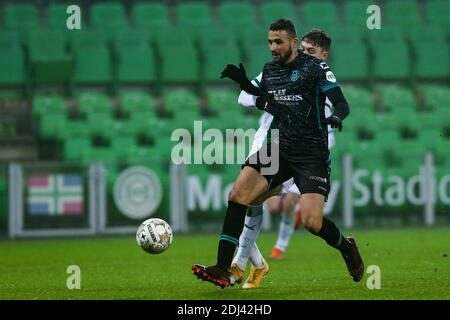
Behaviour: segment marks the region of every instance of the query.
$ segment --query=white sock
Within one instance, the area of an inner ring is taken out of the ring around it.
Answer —
[[[245,270],[247,262],[250,257],[251,252],[254,244],[259,233],[261,229],[262,221],[263,216],[260,214],[256,216],[252,216],[246,215],[244,227],[239,239],[239,246],[238,251],[236,255],[233,260],[233,263],[236,263],[240,269]],[[254,207],[249,207],[249,210],[259,210],[262,214],[262,206]]]
[[[249,257],[252,264],[256,269],[259,269],[263,268],[264,264],[264,262],[263,257],[256,244],[256,241],[253,246]]]
[[[286,249],[288,245],[290,239],[294,231],[295,221],[295,217],[282,213],[282,217],[279,228],[278,238],[275,247],[279,249],[284,252]]]

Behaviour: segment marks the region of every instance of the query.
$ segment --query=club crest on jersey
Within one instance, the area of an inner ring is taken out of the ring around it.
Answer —
[[[291,81],[294,81],[298,80],[300,72],[298,71],[300,70],[293,70],[291,74],[291,78],[290,76]]]

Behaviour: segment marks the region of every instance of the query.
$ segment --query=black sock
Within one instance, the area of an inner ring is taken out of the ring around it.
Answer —
[[[222,233],[219,238],[219,246],[218,251],[217,264],[221,269],[225,270],[229,269],[232,261],[235,249],[238,244],[239,238],[244,226],[245,217],[248,206],[239,204],[232,201],[228,201],[228,206],[224,222],[223,227]]]
[[[347,242],[346,242],[344,237],[342,234],[332,221],[324,217],[321,230],[317,233],[314,234],[324,239],[327,243],[327,244],[341,251],[345,250]]]

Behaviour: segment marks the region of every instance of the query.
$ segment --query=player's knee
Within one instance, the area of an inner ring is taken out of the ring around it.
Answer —
[[[249,200],[246,198],[248,198],[246,194],[240,190],[235,188],[234,188],[229,192],[228,197],[228,201],[230,201],[241,204],[247,205],[249,204]]]
[[[302,222],[306,229],[313,233],[317,233],[321,230],[322,226],[322,217],[320,217],[316,215],[305,213],[302,210]]]

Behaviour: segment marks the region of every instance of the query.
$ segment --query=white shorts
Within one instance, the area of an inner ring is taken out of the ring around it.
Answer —
[[[291,192],[298,195],[302,195],[301,194],[298,188],[294,182],[293,178],[292,178],[287,181],[283,183],[282,188],[279,194],[280,195],[284,195],[288,193],[289,192]]]

